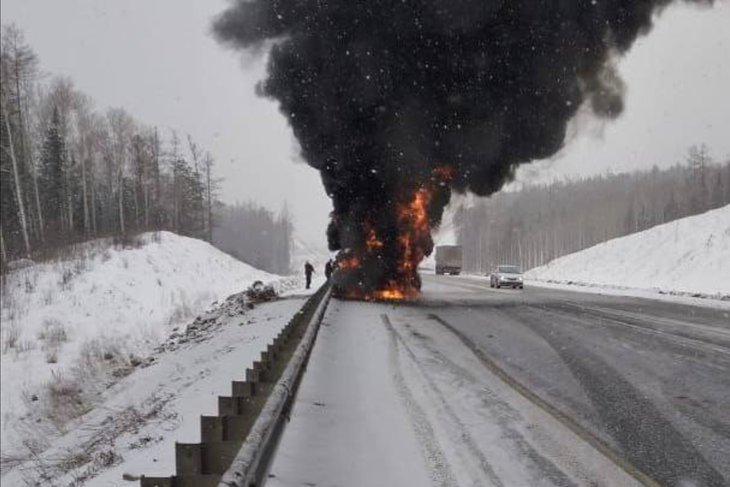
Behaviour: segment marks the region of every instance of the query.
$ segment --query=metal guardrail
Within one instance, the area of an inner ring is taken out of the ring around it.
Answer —
[[[237,455],[219,483],[220,487],[247,487],[263,485],[274,453],[295,398],[295,394],[313,346],[323,316],[330,297],[331,289],[327,287],[307,326],[305,333],[280,378],[276,384]]]
[[[214,416],[201,416],[201,443],[175,443],[176,475],[166,477],[140,477],[140,487],[170,487],[261,486],[265,481],[271,461],[293,403],[295,394],[312,348],[331,293],[330,284],[325,284],[311,297],[261,354],[261,359],[253,363],[252,368],[246,369],[244,381],[232,381],[231,395],[218,397],[218,414]]]

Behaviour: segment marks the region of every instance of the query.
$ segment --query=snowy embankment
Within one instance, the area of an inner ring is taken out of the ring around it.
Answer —
[[[149,357],[149,362],[138,367],[105,391],[95,407],[69,424],[64,435],[51,441],[42,453],[15,462],[7,472],[3,472],[2,485],[42,485],[51,487],[80,486],[133,486],[140,475],[155,476],[169,476],[175,472],[175,442],[194,443],[200,441],[200,415],[217,415],[218,396],[230,396],[231,380],[244,380],[246,370],[304,303],[305,297],[291,298],[257,305],[251,310],[250,303],[241,301],[241,294],[237,294],[216,305],[185,327],[178,338],[169,340]]]
[[[730,299],[730,205],[701,214],[654,227],[645,231],[608,241],[578,252],[558,258],[543,266],[526,271],[525,277],[536,283],[568,284],[593,288],[646,291],[665,294],[723,299]]]
[[[3,463],[13,456],[42,451],[51,439],[64,433],[68,421],[92,408],[100,395],[109,385],[127,375],[177,327],[203,311],[214,301],[244,289],[257,279],[267,282],[278,281],[280,277],[261,271],[235,259],[202,241],[165,232],[140,235],[133,247],[114,247],[108,239],[77,246],[72,256],[53,262],[34,265],[7,273],[2,296],[2,354],[1,358],[2,434]]]
[[[334,254],[328,251],[326,247],[306,242],[294,236],[292,243],[291,268],[292,272],[296,275],[302,275],[305,262],[310,262],[315,268],[315,278],[322,278],[325,264],[330,259],[334,258]]]

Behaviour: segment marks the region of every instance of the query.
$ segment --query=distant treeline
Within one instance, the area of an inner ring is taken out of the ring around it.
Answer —
[[[501,192],[470,207],[459,210],[456,217],[459,239],[464,248],[464,265],[467,270],[484,272],[501,263],[514,263],[526,269],[541,265],[557,257],[583,249],[607,240],[647,229],[653,226],[730,204],[730,160],[720,164],[713,161],[706,148],[702,146],[690,148],[686,163],[665,170],[653,169],[648,171],[594,177],[583,180],[528,187],[517,192]]]
[[[95,110],[91,99],[77,90],[69,79],[57,77],[47,80],[41,75],[36,54],[24,41],[22,33],[13,25],[2,28],[0,92],[1,96],[0,127],[0,245],[2,264],[21,257],[39,257],[59,246],[99,236],[125,235],[148,230],[168,229],[184,235],[212,239],[211,211],[215,187],[211,174],[213,159],[188,137],[182,142],[174,131],[163,136],[157,129],[141,125],[122,109],[111,109],[102,113]]]
[[[286,207],[277,215],[268,210],[250,202],[245,204],[218,206],[215,211],[213,233],[213,244],[218,248],[255,267],[269,272],[286,275],[290,273],[291,258],[290,253],[293,226],[290,215]]]

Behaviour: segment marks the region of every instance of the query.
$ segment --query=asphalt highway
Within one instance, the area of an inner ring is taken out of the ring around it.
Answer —
[[[269,484],[281,487],[308,485],[389,486],[598,486],[730,486],[730,306],[718,309],[645,299],[606,296],[526,286],[524,290],[490,289],[487,279],[424,275],[422,296],[414,302],[390,304],[332,300],[326,313],[288,423],[273,462]]]
[[[730,312],[722,309],[711,309],[653,300],[580,293],[526,286],[525,290],[489,289],[488,281],[446,276],[424,276],[424,297],[412,308],[456,331],[473,348],[546,403],[568,417],[596,439],[641,471],[662,485],[683,486],[687,485],[730,486]]]

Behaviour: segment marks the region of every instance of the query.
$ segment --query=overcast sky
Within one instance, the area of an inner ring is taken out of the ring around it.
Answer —
[[[264,76],[263,58],[246,58],[220,47],[210,36],[210,19],[227,5],[224,0],[1,0],[2,23],[16,22],[40,57],[42,69],[50,73],[70,76],[78,88],[94,98],[100,108],[122,106],[143,123],[188,132],[217,158],[217,174],[224,179],[220,197],[227,202],[254,200],[278,212],[286,200],[294,215],[297,234],[308,242],[323,244],[330,203],[322,189],[317,172],[298,160],[297,146],[283,116],[278,113],[275,102],[254,96],[255,83]],[[563,150],[554,160],[533,164],[521,174],[521,179],[546,179],[670,165],[682,160],[690,144],[706,143],[717,159],[730,157],[730,38],[730,1],[722,0],[712,9],[690,7],[680,3],[663,12],[649,36],[642,38],[618,66],[628,86],[627,109],[619,120],[601,127],[593,121],[579,124]]]

